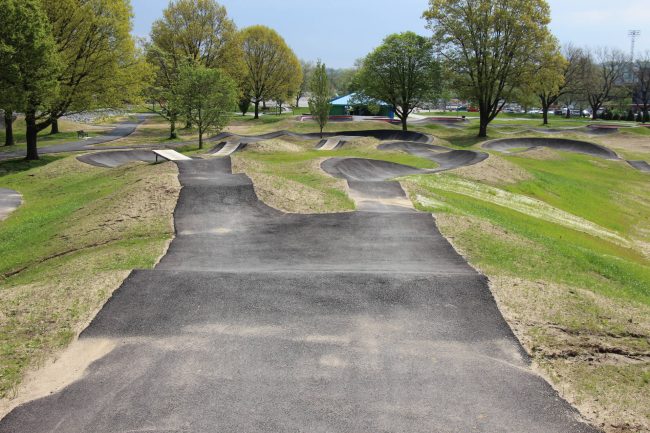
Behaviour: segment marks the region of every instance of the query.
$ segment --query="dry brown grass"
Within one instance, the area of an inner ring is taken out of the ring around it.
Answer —
[[[352,205],[350,200],[346,198],[347,185],[345,181],[328,176],[320,168],[321,159],[303,161],[292,163],[291,171],[300,179],[302,175],[306,176],[311,182],[305,183],[282,176],[280,171],[274,171],[272,167],[249,158],[243,158],[235,156],[232,160],[233,172],[247,174],[253,181],[256,193],[263,202],[279,210],[292,213],[327,213],[352,210]],[[318,182],[313,182],[315,178]]]

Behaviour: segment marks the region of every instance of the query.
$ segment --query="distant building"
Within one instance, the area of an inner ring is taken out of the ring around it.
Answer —
[[[371,100],[361,97],[358,93],[353,93],[348,95],[336,98],[331,101],[331,106],[330,115],[335,116],[351,115],[368,116],[378,116],[394,118],[394,113],[391,105],[381,101]],[[378,108],[378,111],[373,112],[372,108]]]

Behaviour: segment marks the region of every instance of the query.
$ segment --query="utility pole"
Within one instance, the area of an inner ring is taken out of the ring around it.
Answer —
[[[629,36],[631,40],[631,44],[630,61],[632,62],[634,61],[635,47],[636,39],[640,36],[641,32],[640,30],[629,30],[628,32],[628,36]]]

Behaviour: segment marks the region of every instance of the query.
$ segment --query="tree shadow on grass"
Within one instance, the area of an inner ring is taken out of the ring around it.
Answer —
[[[63,156],[44,155],[39,158],[41,159],[34,161],[28,161],[24,159],[17,159],[2,161],[0,161],[0,177],[7,175],[26,171],[44,166],[59,159],[63,158]]]

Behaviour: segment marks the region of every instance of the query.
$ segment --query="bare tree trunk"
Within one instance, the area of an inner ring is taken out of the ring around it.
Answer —
[[[170,139],[175,139],[177,138],[176,125],[176,116],[177,115],[174,114],[170,115]]]
[[[26,129],[26,137],[27,147],[26,160],[30,161],[39,159],[37,147],[37,137],[38,131],[36,123],[36,114],[34,110],[30,110],[25,113]]]
[[[402,119],[401,117],[402,131],[406,131],[408,130],[407,121],[407,116],[405,115],[403,115]]]
[[[489,117],[487,111],[486,113],[487,110],[481,108],[480,111],[480,123],[478,136],[479,138],[483,138],[487,137],[487,129],[489,122]]]
[[[51,117],[50,122],[51,120],[51,129],[50,133],[51,135],[60,133],[59,129],[58,118],[54,117]]]
[[[9,109],[4,109],[5,136],[5,146],[12,146],[15,144],[13,130],[13,112]]]
[[[543,125],[548,125],[548,119],[549,105],[550,107],[549,100],[544,96],[540,96],[540,100],[542,105],[543,123]]]
[[[259,101],[256,100],[255,103],[255,110],[254,119],[259,119]]]
[[[591,105],[592,111],[592,120],[597,120],[597,112],[600,107],[597,105]]]
[[[199,129],[199,149],[203,149],[203,133],[202,129]]]

